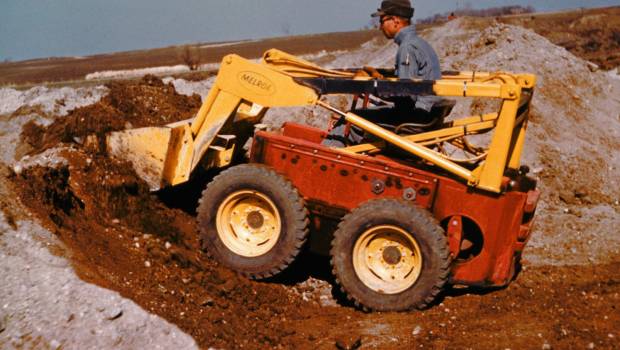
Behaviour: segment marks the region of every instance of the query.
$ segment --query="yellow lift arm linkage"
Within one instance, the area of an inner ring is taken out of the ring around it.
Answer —
[[[433,92],[439,96],[487,97],[503,99],[500,112],[448,122],[444,128],[435,131],[402,137],[382,128],[352,113],[339,111],[321,100],[316,91],[295,81],[294,78],[326,77],[330,78],[371,79],[354,77],[351,72],[326,69],[278,50],[273,49],[266,52],[260,62],[256,63],[235,55],[228,55],[224,57],[214,84],[195,118],[159,127],[150,127],[114,132],[107,136],[107,150],[113,155],[131,161],[135,170],[149,185],[153,191],[165,186],[180,184],[187,181],[191,173],[201,161],[206,167],[222,167],[230,164],[236,143],[235,138],[244,139],[252,135],[224,135],[220,133],[224,126],[242,122],[259,123],[268,108],[294,106],[319,105],[345,117],[347,121],[378,137],[434,164],[468,181],[470,185],[498,193],[505,167],[518,168],[527,124],[526,115],[518,119],[517,112],[523,89],[534,89],[535,76],[528,74],[462,72],[456,75],[445,76],[433,84]],[[484,161],[472,172],[426,146],[445,141],[450,141],[469,134],[485,132],[496,129]],[[374,152],[383,145],[376,143],[343,148],[343,152]]]

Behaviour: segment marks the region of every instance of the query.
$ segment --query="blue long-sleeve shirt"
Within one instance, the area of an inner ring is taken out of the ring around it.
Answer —
[[[400,30],[395,37],[394,40],[399,46],[396,57],[396,74],[399,79],[413,79],[436,80],[441,78],[441,71],[438,57],[435,51],[428,42],[418,36],[414,26],[410,25]],[[433,106],[440,98],[436,96],[417,96],[415,99],[415,107],[429,112]]]

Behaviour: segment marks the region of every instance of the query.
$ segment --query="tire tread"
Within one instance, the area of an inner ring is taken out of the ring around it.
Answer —
[[[436,299],[443,289],[443,287],[447,282],[450,271],[451,261],[446,237],[437,220],[427,211],[419,207],[415,207],[408,202],[398,199],[373,199],[362,204],[343,217],[338,226],[331,244],[330,255],[331,257],[330,262],[332,269],[332,273],[335,277],[335,281],[343,295],[358,308],[366,312],[371,311],[404,311],[412,309],[425,309]],[[411,220],[419,224],[424,225],[425,229],[430,231],[435,239],[430,242],[433,246],[433,250],[437,253],[440,263],[436,270],[432,285],[421,299],[402,309],[386,308],[378,308],[369,306],[364,303],[364,297],[359,295],[344,284],[339,271],[335,257],[338,253],[340,249],[340,242],[349,239],[351,234],[348,227],[350,222],[359,217],[365,217],[380,208],[392,211],[397,210],[402,210],[403,206],[412,212]]]
[[[199,224],[201,228],[201,235],[204,249],[212,256],[214,255],[209,246],[206,238],[210,233],[205,231],[205,227],[209,226],[207,222],[212,205],[208,201],[212,196],[212,192],[219,190],[219,187],[234,183],[247,178],[249,174],[268,183],[272,183],[278,188],[282,190],[286,199],[292,210],[289,217],[295,229],[291,233],[294,237],[294,242],[287,255],[279,258],[276,266],[263,271],[256,272],[236,271],[249,278],[256,279],[265,279],[276,275],[285,270],[295,259],[307,241],[309,221],[308,217],[308,213],[303,199],[291,182],[267,166],[256,164],[243,164],[228,169],[222,172],[214,178],[210,184],[203,190],[197,210],[197,216]]]

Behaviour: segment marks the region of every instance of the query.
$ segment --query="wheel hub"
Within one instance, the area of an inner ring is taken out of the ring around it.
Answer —
[[[391,225],[379,225],[371,228],[362,233],[356,241],[353,250],[353,264],[357,277],[368,287],[377,292],[385,294],[397,294],[406,290],[415,284],[421,273],[423,261],[420,247],[412,234],[399,227]]]
[[[280,235],[281,227],[281,220],[277,207],[267,196],[259,192],[250,190],[242,190],[233,193],[226,198],[219,207],[216,220],[218,234],[223,244],[236,254],[246,257],[255,257],[265,254],[275,246]]]
[[[389,246],[383,250],[382,256],[386,263],[390,265],[394,265],[398,264],[401,260],[402,255],[399,249],[395,246]]]
[[[249,226],[254,229],[257,229],[263,226],[265,220],[263,216],[260,211],[252,211],[247,215],[246,219]]]

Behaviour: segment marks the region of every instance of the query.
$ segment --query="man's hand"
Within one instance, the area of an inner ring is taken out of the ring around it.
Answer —
[[[367,73],[370,77],[377,79],[384,79],[384,76],[380,73],[373,67],[369,66],[364,66],[363,69],[363,71]]]

